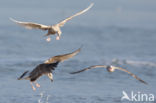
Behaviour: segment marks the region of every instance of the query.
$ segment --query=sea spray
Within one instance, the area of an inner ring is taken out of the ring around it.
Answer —
[[[45,91],[44,91],[40,93],[40,98],[38,99],[38,103],[48,103],[48,102],[50,95],[46,94]]]
[[[46,99],[46,103],[48,103],[48,102],[50,95],[48,95]]]
[[[44,91],[40,93],[40,97],[38,101],[38,103],[42,103],[42,99],[45,92]]]

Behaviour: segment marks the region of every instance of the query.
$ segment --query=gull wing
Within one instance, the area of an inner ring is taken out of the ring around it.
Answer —
[[[98,68],[106,68],[108,66],[104,65],[93,65],[95,66],[91,66],[83,69],[75,72],[71,72],[70,74],[75,74],[86,71],[87,70]]]
[[[18,21],[12,18],[10,18],[10,20],[21,26],[23,26],[28,29],[36,29],[47,30],[51,27],[49,26],[45,26],[47,25],[40,24],[29,22],[24,22]]]
[[[19,80],[23,79],[23,77],[30,71],[26,71],[17,79]]]
[[[132,73],[128,71],[125,69],[119,67],[115,67],[115,69],[116,69],[126,72],[136,79],[145,84],[149,84],[148,83],[138,77]]]
[[[81,48],[79,48],[79,49],[71,53],[60,55],[55,56],[49,59],[44,62],[46,64],[48,64],[56,62],[62,62],[67,59],[71,58],[76,55],[80,52]]]
[[[94,4],[95,3],[91,3],[89,7],[77,13],[76,14],[69,17],[57,24],[58,25],[61,27],[64,26],[65,23],[75,17],[84,13],[90,9]]]

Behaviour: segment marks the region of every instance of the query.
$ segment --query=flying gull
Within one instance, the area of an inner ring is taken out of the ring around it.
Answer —
[[[59,40],[62,33],[60,27],[63,27],[65,23],[75,17],[84,13],[90,9],[94,4],[92,2],[89,7],[77,13],[76,14],[69,17],[65,19],[57,24],[51,25],[46,25],[30,22],[26,22],[18,21],[12,18],[9,19],[16,23],[22,26],[23,26],[28,29],[35,29],[48,30],[48,33],[44,35],[47,36],[48,36],[47,41],[49,42],[51,40],[50,35],[54,35],[57,34],[56,40]]]
[[[87,70],[98,68],[106,68],[108,72],[113,72],[116,70],[114,69],[120,70],[124,72],[126,72],[136,79],[145,84],[147,84],[147,83],[132,73],[128,71],[127,70],[120,67],[116,67],[111,65],[108,66],[104,65],[93,65],[95,66],[91,66],[81,70],[74,72],[69,73],[71,74],[75,74],[86,71]]]
[[[36,81],[37,79],[43,75],[44,75],[48,76],[51,81],[53,81],[53,75],[52,73],[54,69],[55,71],[55,69],[60,62],[64,62],[63,61],[73,57],[74,56],[80,52],[81,48],[79,48],[79,49],[71,53],[60,55],[59,55],[52,57],[44,62],[44,63],[37,65],[36,68],[34,68],[31,72],[27,71],[26,71],[17,79],[20,80],[24,79],[26,80],[30,80],[30,84],[31,84],[33,90],[37,90],[36,89],[33,85],[34,82],[36,86],[36,87],[40,87],[40,86]]]

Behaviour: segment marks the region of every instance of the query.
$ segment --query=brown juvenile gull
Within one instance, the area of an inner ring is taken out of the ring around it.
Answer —
[[[84,13],[90,9],[94,4],[92,2],[89,7],[77,13],[76,14],[69,17],[65,19],[57,24],[51,25],[46,25],[30,22],[24,22],[18,21],[12,18],[9,19],[16,23],[22,26],[23,26],[28,29],[35,29],[48,30],[48,33],[44,35],[47,36],[48,36],[47,41],[49,42],[51,40],[50,35],[54,35],[57,34],[56,40],[59,40],[62,33],[60,27],[63,27],[65,23],[75,17]]]
[[[33,85],[33,81],[36,85],[36,87],[40,87],[40,86],[36,81],[37,79],[43,75],[44,75],[48,76],[51,81],[53,81],[53,75],[52,73],[54,69],[55,71],[55,69],[60,62],[64,62],[63,61],[73,57],[74,56],[80,52],[81,48],[79,48],[79,49],[71,53],[60,55],[59,55],[52,57],[44,62],[44,63],[37,65],[36,68],[34,68],[31,72],[27,71],[26,71],[17,79],[19,80],[23,79],[28,80],[30,80],[30,84],[31,84],[33,90],[37,90],[36,89]],[[25,75],[29,74],[28,75],[28,76]]]
[[[116,70],[114,69],[120,70],[126,72],[136,79],[145,84],[147,84],[147,83],[132,73],[128,71],[127,70],[120,67],[116,67],[111,65],[108,66],[104,65],[93,65],[95,66],[91,66],[81,70],[75,72],[71,72],[70,74],[74,74],[86,71],[87,70],[98,68],[106,68],[108,72],[113,72]]]

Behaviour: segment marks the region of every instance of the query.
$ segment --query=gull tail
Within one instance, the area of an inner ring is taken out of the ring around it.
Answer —
[[[30,71],[25,71],[18,79],[18,80],[25,79],[28,77],[24,78],[23,77]]]

